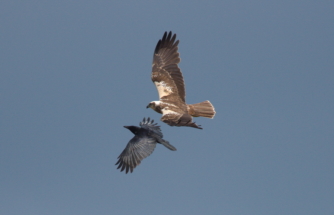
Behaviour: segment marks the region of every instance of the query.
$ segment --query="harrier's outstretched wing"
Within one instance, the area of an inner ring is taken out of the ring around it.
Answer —
[[[165,32],[162,39],[158,41],[154,53],[152,67],[152,71],[151,78],[157,88],[159,95],[160,100],[164,100],[179,101],[185,102],[185,87],[184,83],[183,76],[178,65],[180,61],[178,50],[179,39],[175,43],[176,35],[175,33],[172,37],[172,31],[167,36],[167,32]]]
[[[126,147],[123,151],[119,156],[118,159],[119,159],[116,165],[119,164],[117,168],[117,169],[121,168],[121,171],[126,170],[126,174],[130,171],[132,173],[134,168],[140,164],[142,160],[150,155],[154,150],[156,146],[156,140],[153,138],[146,137],[142,137],[134,136],[129,142]]]

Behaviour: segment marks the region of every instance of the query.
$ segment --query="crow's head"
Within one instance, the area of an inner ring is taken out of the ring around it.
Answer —
[[[137,132],[141,129],[139,127],[135,126],[124,126],[124,128],[126,128],[130,130],[133,134],[137,134]]]

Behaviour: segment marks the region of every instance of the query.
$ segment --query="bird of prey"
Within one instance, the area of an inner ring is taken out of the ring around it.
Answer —
[[[153,58],[151,78],[157,89],[160,101],[153,101],[148,104],[147,108],[151,108],[162,115],[161,120],[171,126],[185,126],[202,129],[199,125],[192,121],[192,117],[202,117],[213,118],[216,112],[210,101],[206,101],[195,104],[186,104],[185,99],[185,86],[183,76],[178,64],[180,61],[178,50],[178,46],[179,40],[176,41],[176,33],[172,37],[172,32],[165,32],[162,39],[158,41],[154,53]]]
[[[163,135],[160,128],[157,123],[153,124],[154,120],[150,121],[149,117],[146,121],[145,117],[142,122],[139,123],[140,127],[136,126],[123,126],[128,129],[135,135],[129,142],[123,152],[118,156],[118,162],[114,165],[118,165],[117,169],[121,168],[121,172],[126,169],[126,175],[129,171],[132,173],[134,168],[140,164],[143,159],[147,157],[153,152],[155,148],[157,143],[159,143],[163,145],[172,151],[176,151],[176,148],[170,144],[167,140],[162,139]]]

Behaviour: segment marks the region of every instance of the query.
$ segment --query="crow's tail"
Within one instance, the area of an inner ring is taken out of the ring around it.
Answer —
[[[160,139],[159,142],[160,143],[166,147],[167,148],[173,151],[174,151],[178,150],[167,141],[162,139]]]

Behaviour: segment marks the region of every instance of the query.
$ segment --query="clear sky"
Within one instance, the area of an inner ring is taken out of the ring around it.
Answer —
[[[1,103],[0,152],[0,213],[8,215],[139,214],[147,215],[192,214],[255,214],[334,214],[334,1],[123,1],[60,1],[1,1],[0,6],[0,99]],[[214,119],[199,118],[195,120],[203,129],[171,127],[159,121],[161,115],[145,107],[149,102],[158,99],[157,91],[150,78],[152,58],[155,45],[165,31],[171,30],[178,35],[181,60],[180,67],[185,78],[187,103],[194,103],[210,100],[218,112]],[[116,169],[117,158],[133,135],[123,125],[137,125],[145,117],[150,117],[159,123],[166,139],[178,149],[174,153],[159,144],[153,154],[147,158],[129,175]]]

